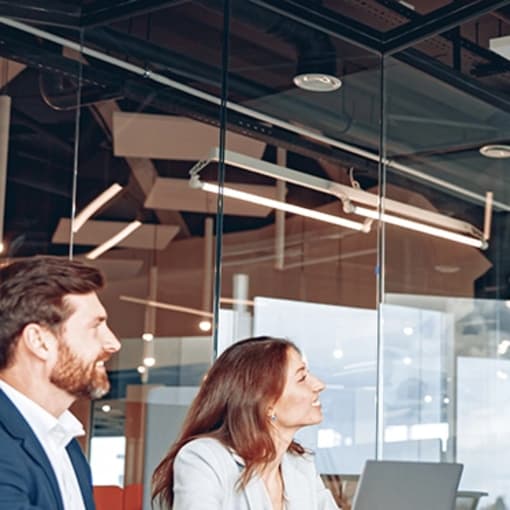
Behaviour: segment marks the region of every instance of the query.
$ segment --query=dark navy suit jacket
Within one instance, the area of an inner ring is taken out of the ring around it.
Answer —
[[[46,453],[31,428],[4,392],[0,389],[0,510],[64,510],[62,499],[59,489],[57,480]],[[86,510],[95,510],[93,498],[90,468],[78,442],[74,438],[67,447],[68,454],[74,467],[84,500]]]

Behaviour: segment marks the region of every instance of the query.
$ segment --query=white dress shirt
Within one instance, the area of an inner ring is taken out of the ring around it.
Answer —
[[[65,510],[85,510],[85,507],[80,487],[71,461],[67,452],[66,447],[73,438],[85,435],[84,427],[71,412],[65,411],[58,419],[27,397],[2,380],[0,380],[0,387],[29,424],[48,457],[57,479]]]

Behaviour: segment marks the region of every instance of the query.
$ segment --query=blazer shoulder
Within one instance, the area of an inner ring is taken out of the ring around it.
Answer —
[[[211,437],[201,437],[193,440],[185,444],[178,452],[177,457],[192,454],[205,458],[213,458],[229,460],[232,459],[232,454],[228,448],[219,441]]]
[[[177,468],[178,465],[208,465],[211,469],[217,473],[222,473],[227,477],[239,474],[241,467],[240,463],[236,460],[235,455],[230,449],[214,438],[206,437],[191,440],[179,450],[175,460]]]

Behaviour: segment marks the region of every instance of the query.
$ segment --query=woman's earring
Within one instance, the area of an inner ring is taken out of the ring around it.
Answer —
[[[277,418],[276,414],[273,413],[270,417],[271,422],[275,422],[277,419]]]

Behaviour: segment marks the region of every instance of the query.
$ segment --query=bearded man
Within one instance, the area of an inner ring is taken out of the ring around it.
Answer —
[[[14,510],[94,510],[90,468],[75,437],[85,434],[83,427],[68,409],[78,397],[99,398],[107,393],[110,387],[104,364],[107,359],[120,348],[120,343],[107,325],[107,315],[96,293],[103,287],[104,281],[99,271],[82,263],[53,257],[34,257],[16,261],[0,268],[0,508]]]

